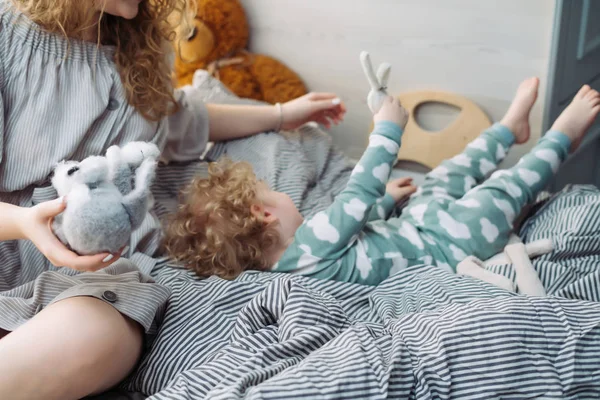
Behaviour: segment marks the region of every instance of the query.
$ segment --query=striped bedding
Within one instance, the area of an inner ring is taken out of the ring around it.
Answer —
[[[581,186],[568,189],[544,202],[520,229],[525,242],[552,237],[557,250],[535,260],[534,265],[550,297],[527,298],[426,265],[405,269],[376,287],[316,280],[294,275],[248,272],[231,282],[215,278],[199,280],[186,271],[165,265],[155,271],[155,278],[173,291],[160,329],[136,371],[122,384],[123,389],[148,395],[150,399],[332,399],[365,398],[438,399],[480,399],[501,398],[588,399],[600,397],[600,193],[596,188]],[[225,154],[234,159],[250,159],[259,175],[275,188],[289,193],[306,216],[325,208],[343,187],[351,170],[326,139],[308,127],[304,139],[270,139],[265,135],[212,148],[208,159]],[[172,165],[161,171],[158,182],[170,182],[167,186],[156,186],[154,193],[166,207],[158,212],[165,213],[175,204],[176,188],[193,174],[206,172],[204,164]],[[512,279],[514,274],[510,265],[499,265],[490,268]]]
[[[124,385],[128,390],[149,394],[151,399],[297,399],[397,398],[424,399],[488,399],[492,398],[597,399],[600,394],[600,193],[596,188],[581,186],[570,188],[546,201],[522,227],[520,234],[526,242],[551,237],[557,246],[556,251],[535,260],[534,265],[550,296],[545,298],[528,298],[510,293],[482,282],[448,273],[435,267],[423,265],[401,271],[376,288],[344,283],[323,281],[293,275],[247,272],[233,282],[215,278],[199,280],[186,271],[165,266],[156,271],[156,279],[171,288],[172,293],[161,330],[137,370]],[[514,275],[510,265],[491,267],[509,277]]]
[[[157,279],[170,287],[173,291],[161,330],[139,368],[126,384],[127,389],[152,394],[151,399],[275,399],[318,398],[345,399],[350,398],[483,399],[498,398],[591,399],[600,397],[600,242],[600,192],[593,188],[577,187],[564,192],[547,202],[523,227],[521,234],[527,241],[549,236],[557,241],[557,250],[536,260],[535,266],[551,296],[544,298],[529,298],[513,294],[472,279],[451,274],[437,268],[423,265],[402,271],[375,288],[351,284],[316,280],[299,276],[249,272],[231,282],[213,278],[199,281],[186,272],[165,266],[157,272]],[[508,265],[498,269],[509,271]]]

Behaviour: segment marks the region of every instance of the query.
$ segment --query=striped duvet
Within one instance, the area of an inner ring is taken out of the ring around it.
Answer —
[[[199,280],[186,271],[165,265],[154,272],[155,278],[172,290],[161,328],[135,372],[122,386],[130,391],[144,393],[152,399],[378,399],[387,398],[410,399],[600,399],[600,193],[596,188],[581,186],[568,189],[546,201],[523,226],[520,233],[525,242],[551,237],[555,242],[556,250],[535,260],[534,265],[550,297],[530,298],[510,293],[480,281],[455,275],[425,264],[401,271],[377,287],[316,280],[299,276],[248,272],[231,282],[215,278]],[[305,216],[325,208],[343,187],[351,170],[323,137],[308,133],[302,141],[264,140],[265,135],[213,148],[208,158],[226,154],[234,159],[252,159],[259,175],[275,188],[289,193]],[[157,181],[172,183],[154,190],[157,197],[174,202],[178,182],[185,182],[194,172],[206,172],[203,165],[170,165]],[[500,265],[490,268],[512,279],[514,274],[510,265]]]

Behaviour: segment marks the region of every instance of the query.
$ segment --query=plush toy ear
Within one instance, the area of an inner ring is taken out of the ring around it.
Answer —
[[[80,170],[79,171],[78,181],[87,185],[97,185],[100,183],[108,180],[109,170],[107,158],[100,156],[90,156],[79,163]]]
[[[130,142],[121,149],[122,158],[125,162],[134,167],[139,167],[146,158],[158,159],[160,155],[160,151],[156,145],[152,143],[148,142]]]
[[[377,73],[377,79],[379,83],[379,89],[385,92],[386,92],[388,82],[391,70],[391,64],[387,63],[384,63],[380,65],[380,66]]]
[[[369,52],[363,51],[360,56],[360,57],[364,72],[371,86],[372,90],[379,90],[380,86],[379,82],[377,78],[370,59]]]

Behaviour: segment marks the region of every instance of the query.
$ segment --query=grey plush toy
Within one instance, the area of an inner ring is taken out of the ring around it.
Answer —
[[[106,157],[98,156],[91,156],[80,162],[66,161],[59,163],[55,169],[52,184],[60,196],[66,196],[67,205],[65,211],[55,218],[53,225],[54,232],[62,242],[80,255],[92,255],[106,252],[116,253],[126,246],[133,231],[141,225],[146,215],[149,205],[150,186],[154,177],[159,150],[154,144],[142,142],[132,142],[121,148],[113,146],[107,150]]]

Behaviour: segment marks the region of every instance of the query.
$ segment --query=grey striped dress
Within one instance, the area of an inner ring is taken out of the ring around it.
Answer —
[[[204,150],[208,139],[208,121],[206,108],[194,89],[190,87],[175,93],[182,109],[175,115],[158,123],[148,122],[125,101],[125,92],[112,59],[114,49],[76,40],[67,40],[63,37],[45,32],[13,7],[9,0],[0,0],[0,107],[3,111],[0,115],[0,201],[26,207],[55,198],[56,194],[49,184],[48,178],[55,164],[64,159],[80,160],[88,156],[102,154],[111,145],[121,145],[135,140],[156,142],[162,149],[165,160],[182,161],[198,159]],[[129,260],[121,260],[102,272],[78,274],[70,269],[53,267],[30,241],[0,241],[0,328],[11,331],[16,328],[52,302],[72,296],[87,295],[105,300],[149,330],[157,312],[170,294],[168,289],[155,283],[147,276],[155,265],[159,234],[159,221],[150,212],[141,227],[131,237]]]

